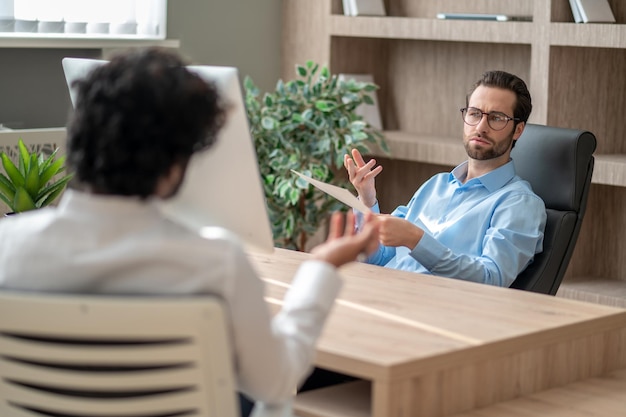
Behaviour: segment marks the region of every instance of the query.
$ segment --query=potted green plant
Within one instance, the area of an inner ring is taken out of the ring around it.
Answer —
[[[336,75],[331,75],[327,68],[309,61],[303,66],[296,66],[297,78],[288,82],[278,81],[275,91],[266,93],[262,96],[250,76],[244,79],[246,107],[257,154],[276,246],[304,251],[309,238],[316,233],[332,210],[345,210],[345,206],[292,173],[292,169],[318,180],[344,187],[350,186],[342,167],[344,155],[355,147],[363,153],[370,153],[370,145],[376,145],[387,153],[388,147],[381,132],[374,128],[354,111],[361,105],[371,105],[374,101],[369,94],[378,88],[375,84],[360,82],[350,79],[342,80]]]
[[[42,153],[30,152],[21,139],[18,140],[18,162],[17,167],[5,152],[0,153],[1,161],[5,174],[0,173],[0,198],[9,208],[12,212],[17,213],[39,208],[49,205],[60,195],[71,178],[71,174],[57,179],[57,175],[65,171],[65,155],[56,159],[57,149],[46,158]]]

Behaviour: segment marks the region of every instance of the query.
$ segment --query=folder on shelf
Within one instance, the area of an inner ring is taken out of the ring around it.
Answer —
[[[349,16],[354,16],[355,14],[352,7],[354,0],[342,0],[343,7],[343,11],[344,15]]]
[[[581,23],[583,22],[582,17],[578,8],[577,1],[578,0],[569,0],[570,6],[573,16],[575,22],[577,23]]]
[[[386,14],[384,5],[383,0],[342,0],[344,15],[351,16],[385,16]]]
[[[615,23],[616,21],[610,6],[607,0],[569,0],[570,5],[574,19],[576,23]]]

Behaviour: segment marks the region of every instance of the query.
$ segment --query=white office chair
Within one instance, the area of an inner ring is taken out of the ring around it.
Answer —
[[[214,297],[166,297],[57,295],[33,293],[0,292],[0,417],[33,417],[37,416],[76,417],[104,416],[145,417],[239,417],[239,408],[235,391],[231,351],[221,303]],[[260,404],[252,414],[256,417],[266,416],[285,417],[291,415],[289,405],[271,406]]]

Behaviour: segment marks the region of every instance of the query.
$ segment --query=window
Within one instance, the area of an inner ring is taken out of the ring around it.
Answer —
[[[0,36],[52,36],[90,38],[166,39],[166,18],[167,0],[0,0]]]

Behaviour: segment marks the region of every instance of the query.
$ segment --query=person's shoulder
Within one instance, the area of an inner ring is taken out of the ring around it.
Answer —
[[[507,194],[512,195],[517,195],[527,197],[528,200],[540,202],[543,206],[543,201],[540,196],[535,193],[532,188],[529,182],[516,175],[513,180],[508,183],[503,187],[503,191]]]
[[[46,207],[44,208],[18,213],[5,214],[0,217],[0,230],[5,230],[5,231],[21,229],[24,233],[31,229],[36,229],[39,224],[46,223],[50,221],[54,216],[56,208],[54,207]]]
[[[41,232],[47,229],[51,222],[53,222],[55,210],[52,206],[40,209],[8,215],[3,215],[0,218],[0,247],[6,256],[11,257],[11,254],[19,253],[24,250],[31,251],[41,239]]]
[[[517,190],[531,193],[535,195],[536,195],[532,189],[532,188],[529,182],[518,175],[515,175],[513,178],[505,187],[508,187],[513,190]]]
[[[447,183],[453,178],[453,176],[451,172],[441,172],[433,175],[422,184],[425,185],[430,185],[440,183],[442,182]]]

